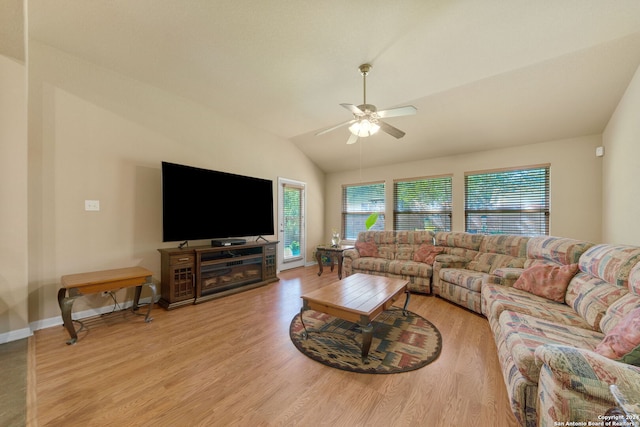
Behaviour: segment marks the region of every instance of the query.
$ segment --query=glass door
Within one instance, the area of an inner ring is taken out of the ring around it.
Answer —
[[[297,267],[304,266],[306,261],[305,238],[305,183],[281,178],[278,179],[279,195],[279,206],[278,210],[279,218],[279,270],[283,270]]]

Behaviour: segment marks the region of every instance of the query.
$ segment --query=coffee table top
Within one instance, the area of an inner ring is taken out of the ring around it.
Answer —
[[[358,273],[337,281],[333,282],[325,287],[306,293],[300,297],[310,309],[332,314],[341,313],[338,317],[349,319],[349,314],[357,315],[359,319],[362,315],[371,320],[381,312],[388,308],[399,295],[405,291],[408,284],[407,280]]]

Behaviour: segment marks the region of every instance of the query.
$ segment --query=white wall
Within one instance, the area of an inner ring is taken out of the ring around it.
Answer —
[[[0,54],[0,233],[0,343],[31,335],[28,326],[27,223],[27,116],[26,103],[27,93],[25,65]]]
[[[152,269],[156,283],[160,277],[160,256],[156,249],[177,245],[162,242],[161,181],[161,160],[274,180],[274,196],[279,176],[306,182],[308,199],[307,218],[310,224],[324,222],[324,174],[290,142],[226,117],[199,104],[107,70],[32,40],[29,51],[29,223],[30,229],[29,252],[29,310],[31,323],[60,316],[56,295],[61,275],[94,270],[140,265]],[[199,200],[185,201],[186,209],[222,208],[213,189]],[[74,305],[75,312],[110,303],[97,294],[78,300]],[[86,212],[83,204],[85,199],[100,200],[100,212]],[[309,243],[318,241],[321,231],[315,227],[308,227]],[[309,258],[313,249],[310,245],[307,252]],[[209,242],[188,242],[193,245]]]
[[[603,179],[603,237],[606,241],[636,245],[640,245],[640,89],[640,69],[639,67],[603,133],[603,144],[605,148]]]
[[[393,229],[393,179],[453,174],[453,207],[452,230],[457,231],[464,231],[464,172],[543,164],[550,164],[550,207],[551,211],[550,226],[550,234],[597,242],[601,242],[601,191],[602,163],[601,158],[595,157],[595,147],[601,144],[600,134],[557,141],[553,141],[498,150],[484,151],[462,155],[438,158],[343,173],[335,173],[327,175],[326,190],[326,213],[325,231],[341,227],[341,188],[343,184],[378,181],[383,180],[386,184],[386,229]]]

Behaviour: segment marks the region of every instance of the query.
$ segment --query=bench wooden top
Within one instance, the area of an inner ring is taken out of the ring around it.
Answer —
[[[152,276],[152,272],[145,268],[137,266],[131,267],[98,271],[92,272],[65,275],[61,277],[61,283],[63,288],[74,288],[98,285],[112,283],[126,282],[131,280],[135,281]]]
[[[408,284],[407,280],[357,273],[353,275],[332,283],[322,288],[312,291],[301,296],[303,300],[308,302],[311,308],[321,306],[373,318],[385,304],[392,300],[405,291]]]

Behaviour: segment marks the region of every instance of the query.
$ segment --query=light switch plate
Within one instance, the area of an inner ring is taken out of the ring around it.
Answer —
[[[100,209],[100,205],[99,200],[85,200],[85,211],[99,211]]]

